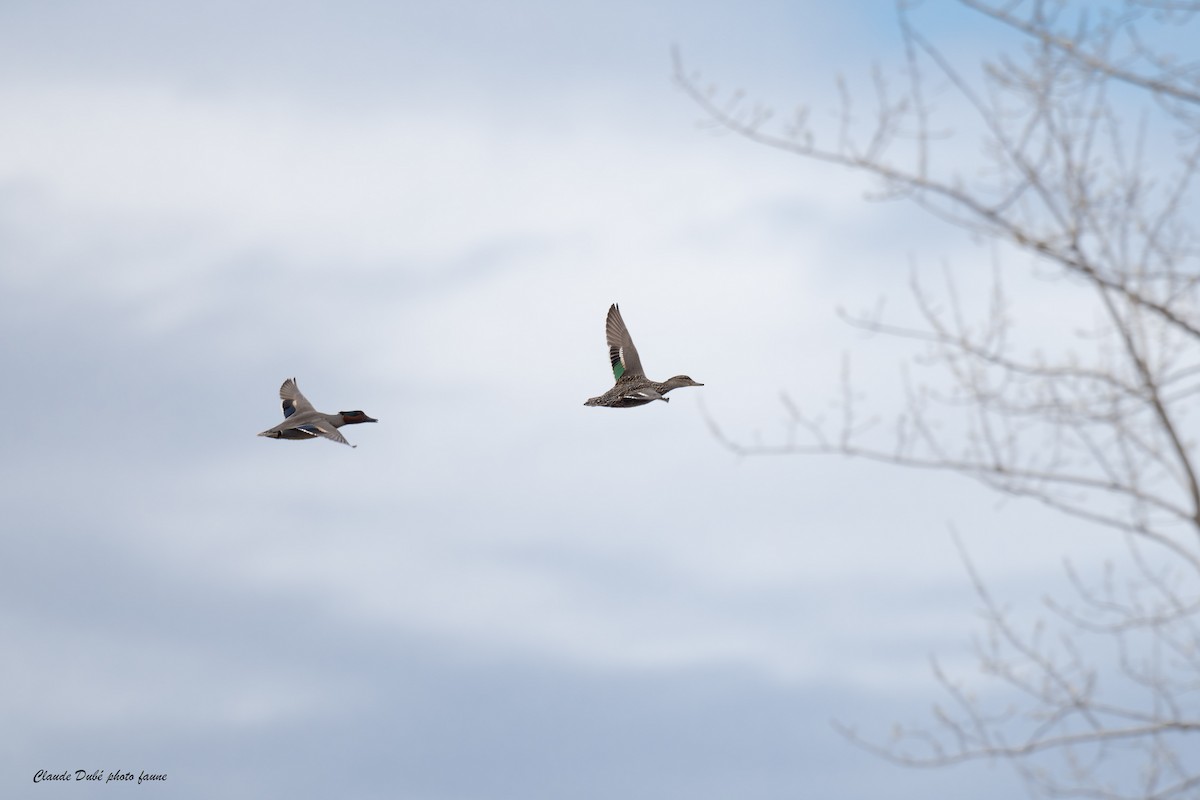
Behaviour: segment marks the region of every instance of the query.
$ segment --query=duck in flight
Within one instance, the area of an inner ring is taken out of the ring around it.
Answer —
[[[337,414],[326,414],[315,410],[311,404],[298,389],[295,378],[285,380],[280,389],[280,394],[285,421],[274,427],[257,435],[270,438],[303,440],[322,437],[353,447],[337,429],[345,425],[378,422],[360,410],[338,412]]]
[[[606,337],[615,380],[614,387],[602,395],[588,399],[584,405],[617,408],[625,408],[639,406],[658,400],[670,402],[664,395],[676,388],[692,386],[704,386],[685,375],[677,375],[661,383],[648,379],[643,370],[638,353],[620,314],[617,304],[613,304],[608,311],[606,326]]]

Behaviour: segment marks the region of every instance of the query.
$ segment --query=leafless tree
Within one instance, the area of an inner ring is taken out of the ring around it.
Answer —
[[[1200,397],[1200,252],[1197,248],[1196,180],[1200,156],[1200,62],[1181,60],[1173,50],[1195,47],[1200,2],[1148,0],[1073,5],[1066,0],[958,0],[963,10],[995,28],[998,54],[964,68],[922,32],[917,6],[901,1],[897,14],[906,57],[899,89],[880,69],[874,72],[875,104],[868,125],[857,124],[850,93],[840,82],[841,108],[825,132],[805,107],[784,123],[769,109],[706,87],[675,53],[676,80],[714,126],[787,153],[873,175],[883,198],[904,200],[993,244],[993,276],[985,314],[968,315],[951,271],[937,292],[915,277],[911,286],[920,325],[896,326],[873,314],[847,320],[872,332],[910,339],[942,375],[936,385],[908,386],[893,431],[862,426],[855,391],[843,391],[839,418],[831,422],[810,416],[785,395],[790,434],[776,445],[743,444],[713,423],[714,434],[736,453],[840,454],[962,474],[1000,493],[1030,498],[1125,538],[1128,556],[1091,575],[1068,565],[1069,595],[1047,600],[1045,614],[1032,621],[1008,611],[964,557],[987,623],[977,646],[986,693],[933,665],[945,695],[928,724],[898,728],[890,741],[868,740],[842,730],[864,746],[905,765],[940,766],[976,759],[1005,759],[1023,776],[1034,795],[1109,798],[1200,798],[1200,466],[1194,410]],[[1022,335],[1017,310],[1026,298],[1005,292],[1016,262],[1070,290],[1093,322],[1063,347],[1048,349]],[[981,139],[979,162],[965,165],[950,128]],[[936,424],[958,414],[961,427]]]

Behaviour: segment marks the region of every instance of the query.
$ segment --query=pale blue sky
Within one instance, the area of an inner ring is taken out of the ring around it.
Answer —
[[[829,102],[838,72],[865,82],[871,62],[900,63],[891,3],[441,3],[239,3],[5,2],[0,11],[0,397],[11,416],[0,477],[7,521],[0,571],[2,662],[0,795],[110,797],[115,787],[32,786],[37,769],[142,769],[171,776],[155,796],[187,798],[581,798],[1012,797],[1017,785],[1000,765],[908,772],[851,747],[829,727],[834,718],[885,734],[894,720],[917,721],[938,697],[927,664],[932,651],[969,671],[973,600],[946,531],[953,520],[1000,589],[1040,580],[1057,566],[1029,555],[1064,550],[1034,508],[1005,507],[964,481],[835,460],[735,459],[708,434],[705,411],[741,437],[780,430],[779,391],[788,390],[819,411],[837,397],[842,354],[853,350],[863,391],[894,392],[900,347],[864,339],[837,321],[835,307],[903,302],[910,255],[956,259],[970,275],[988,256],[902,207],[864,204],[861,180],[698,129],[699,112],[670,82],[670,46],[722,85],[751,87],[773,102]],[[651,377],[687,373],[707,386],[674,392],[671,404],[619,412],[581,406],[611,383],[603,340],[604,312],[618,301]],[[381,422],[345,430],[357,449],[255,438],[280,417],[276,390],[291,375],[319,409],[362,408]],[[959,46],[974,32],[933,18]]]

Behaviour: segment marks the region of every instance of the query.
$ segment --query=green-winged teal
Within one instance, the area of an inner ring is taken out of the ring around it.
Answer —
[[[618,408],[625,408],[639,406],[658,400],[669,402],[665,394],[676,388],[691,386],[703,386],[685,375],[677,375],[661,383],[650,380],[644,373],[638,353],[620,314],[617,304],[613,304],[608,311],[606,326],[606,337],[609,348],[610,358],[616,383],[612,389],[602,395],[587,400],[584,405]]]
[[[285,421],[278,425],[257,435],[271,438],[304,440],[323,437],[352,447],[337,429],[343,425],[378,422],[360,410],[338,412],[337,414],[327,414],[316,411],[299,390],[294,378],[285,381],[280,388],[280,395]]]

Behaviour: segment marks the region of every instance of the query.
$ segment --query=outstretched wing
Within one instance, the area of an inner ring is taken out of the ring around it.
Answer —
[[[333,441],[353,447],[344,437],[337,428],[327,421],[320,421],[303,425],[295,429],[314,436],[323,436]]]
[[[638,353],[620,314],[617,304],[613,304],[608,311],[606,326],[606,336],[615,380],[619,380],[624,376],[645,377]]]
[[[280,396],[285,419],[298,412],[313,411],[313,407],[299,390],[294,377],[285,381],[280,388]]]

